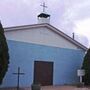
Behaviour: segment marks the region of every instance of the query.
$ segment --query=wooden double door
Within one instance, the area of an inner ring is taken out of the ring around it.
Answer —
[[[43,85],[41,86],[53,85],[53,62],[39,61],[35,61],[34,64],[34,79],[33,83],[39,84]]]

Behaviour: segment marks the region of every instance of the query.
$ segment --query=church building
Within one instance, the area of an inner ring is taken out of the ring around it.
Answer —
[[[85,46],[78,42],[61,31],[50,24],[50,15],[47,14],[43,12],[44,13],[40,13],[37,17],[38,20],[38,24],[28,25],[12,27],[5,28],[5,35],[7,39],[9,50],[10,58],[10,62],[8,70],[5,77],[3,81],[2,87],[16,87],[17,85],[17,75],[14,73],[18,73],[18,68],[20,71],[20,73],[25,73],[21,75],[20,76],[19,80],[20,82],[20,87],[28,87],[33,83],[38,83],[44,86],[49,85],[66,85],[74,84],[79,82],[79,78],[77,75],[77,70],[80,69],[83,61],[83,58],[87,49]]]

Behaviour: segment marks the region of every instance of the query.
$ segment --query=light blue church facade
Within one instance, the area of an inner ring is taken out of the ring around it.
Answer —
[[[79,78],[77,75],[77,70],[81,67],[83,60],[83,58],[87,49],[86,47],[76,41],[72,38],[68,36],[56,28],[51,25],[47,23],[45,23],[46,22],[44,19],[47,19],[47,17],[43,17],[43,15],[41,14],[43,18],[40,18],[40,20],[42,19],[39,24],[22,26],[15,27],[5,28],[5,34],[6,36],[9,49],[10,58],[10,62],[9,66],[8,71],[3,81],[2,87],[15,87],[17,84],[17,75],[12,74],[16,72],[17,72],[18,67],[20,67],[20,71],[25,74],[20,76],[20,86],[23,87],[28,87],[33,83],[39,83],[42,85],[61,85],[70,84],[74,84],[79,82]],[[44,23],[43,24],[43,19],[44,21]]]

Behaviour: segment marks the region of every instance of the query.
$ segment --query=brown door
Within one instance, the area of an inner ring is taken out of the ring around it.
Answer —
[[[38,83],[44,86],[51,85],[53,85],[53,62],[37,61],[35,61],[34,64],[34,83]]]

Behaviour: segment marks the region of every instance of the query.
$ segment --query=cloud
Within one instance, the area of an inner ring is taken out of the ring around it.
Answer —
[[[26,24],[34,23],[34,22],[36,18],[35,14],[36,15],[38,14],[36,14],[38,10],[36,7],[37,7],[37,4],[34,4],[35,2],[35,0],[33,0],[34,2],[31,2],[27,0],[26,2],[22,0],[7,0],[5,1],[6,0],[0,2],[1,9],[0,10],[0,18],[2,22],[5,27],[12,26],[16,26]],[[28,5],[25,3],[30,3]]]
[[[83,44],[84,46],[89,47],[89,41],[87,37],[81,34],[75,33],[75,40]]]
[[[87,37],[89,42],[89,46],[90,44],[90,18],[86,18],[86,19],[76,21],[75,24],[76,22],[76,28],[74,28],[74,31],[77,33]],[[83,40],[83,39],[82,38],[82,40]]]
[[[65,5],[65,13],[63,13],[63,15],[64,19],[68,19],[73,20],[78,19],[82,17],[83,18],[82,16],[86,16],[87,17],[86,15],[89,15],[87,13],[89,12],[87,11],[90,10],[90,0],[85,1],[87,0],[75,0],[77,1],[73,0],[75,1],[69,0],[66,1],[64,7]],[[85,14],[84,12],[88,12]],[[90,17],[90,12],[89,14]],[[85,15],[83,15],[84,13]]]
[[[77,32],[77,26],[78,26],[78,31],[81,27],[81,29],[85,27],[85,29],[87,24],[87,27],[89,29],[90,29],[90,27],[88,27],[89,26],[88,23],[90,23],[88,19],[89,17],[90,19],[90,11],[89,13],[90,9],[90,0],[64,0],[64,5],[63,3],[64,7],[64,11],[60,19],[61,20],[57,22],[59,23],[57,27],[62,28],[62,30],[65,30],[63,31],[70,35],[73,33],[71,32]],[[85,31],[86,31],[86,29],[84,30],[83,30],[78,34],[83,33],[85,32],[85,34],[81,34],[87,37],[87,35],[89,39],[89,37]],[[83,22],[83,23],[82,25],[81,23],[79,27],[78,24],[81,22]],[[87,22],[86,26],[85,24],[87,20]],[[88,29],[87,32],[88,31],[89,31]]]
[[[87,19],[76,21],[76,28],[74,28],[76,32],[77,32],[84,35],[88,35],[89,37],[90,33],[90,18],[87,18]]]

